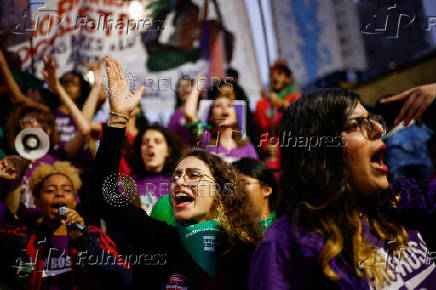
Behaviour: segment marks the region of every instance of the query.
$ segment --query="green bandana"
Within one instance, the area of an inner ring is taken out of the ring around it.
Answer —
[[[284,99],[285,97],[286,96],[294,92],[293,91],[293,90],[291,86],[290,86],[286,88],[277,94],[280,99]]]
[[[260,224],[262,234],[264,234],[269,227],[273,224],[276,218],[276,213],[274,212],[272,212],[269,217],[260,221],[259,222],[259,226]]]
[[[198,266],[204,270],[211,278],[215,278],[217,269],[217,265],[215,249],[215,239],[220,229],[217,220],[210,220],[205,222],[188,226],[182,225],[176,221],[176,224],[179,230],[179,235],[184,247]]]
[[[175,226],[174,212],[171,203],[171,199],[170,194],[167,194],[160,198],[154,206],[153,205],[152,211],[150,216],[155,219],[157,220],[166,222],[168,225]]]

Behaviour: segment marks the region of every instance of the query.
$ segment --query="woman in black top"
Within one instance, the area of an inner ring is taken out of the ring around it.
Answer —
[[[134,289],[243,289],[248,287],[248,263],[254,247],[260,236],[256,222],[248,215],[246,196],[233,168],[218,157],[201,150],[193,150],[184,155],[176,165],[172,179],[170,192],[177,227],[172,227],[151,218],[141,209],[133,206],[127,201],[131,189],[129,185],[124,184],[125,194],[121,195],[118,190],[118,165],[121,155],[121,147],[127,120],[130,113],[139,101],[144,90],[142,86],[134,95],[130,94],[121,66],[111,57],[106,57],[111,112],[108,124],[104,129],[100,147],[95,161],[96,191],[100,192],[98,206],[107,222],[119,232],[130,243],[132,251],[128,258],[134,270]]]

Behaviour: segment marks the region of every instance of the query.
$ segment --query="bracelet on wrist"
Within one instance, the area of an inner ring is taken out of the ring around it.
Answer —
[[[119,121],[108,121],[107,124],[107,126],[111,126],[110,127],[114,126],[122,128],[127,128],[127,122]]]
[[[111,111],[109,113],[114,116],[120,117],[127,121],[128,123],[129,119],[129,118],[121,114]]]

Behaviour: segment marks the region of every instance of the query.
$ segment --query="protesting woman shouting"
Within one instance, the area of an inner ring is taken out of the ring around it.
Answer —
[[[108,225],[115,228],[130,244],[132,253],[138,255],[138,261],[130,261],[134,271],[134,288],[146,289],[167,289],[173,287],[180,287],[184,289],[241,289],[248,288],[248,264],[253,249],[260,236],[256,222],[250,218],[248,212],[245,208],[248,204],[243,185],[238,182],[236,171],[218,157],[204,151],[196,150],[186,153],[176,164],[171,180],[170,195],[177,227],[173,227],[150,218],[142,209],[135,207],[124,199],[130,194],[131,186],[124,184],[125,195],[118,193],[117,170],[121,154],[122,141],[130,112],[135,108],[144,89],[140,87],[135,94],[131,95],[121,67],[113,58],[106,57],[109,91],[109,99],[111,111],[108,123],[103,132],[103,136],[95,162],[96,190],[99,194],[98,206]],[[145,261],[139,257],[151,257]]]

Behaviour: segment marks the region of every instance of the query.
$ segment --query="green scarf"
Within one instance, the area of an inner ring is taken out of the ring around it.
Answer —
[[[262,234],[264,234],[269,227],[273,224],[276,218],[276,213],[274,212],[272,212],[269,217],[260,221],[259,222],[259,226],[260,224]]]
[[[176,221],[176,225],[178,228],[181,240],[184,247],[198,266],[204,270],[211,278],[215,278],[217,269],[217,265],[215,247],[215,239],[220,229],[217,220],[210,220],[202,223],[191,225],[183,225]]]
[[[282,91],[277,94],[280,99],[284,99],[285,97],[286,96],[292,93],[294,93],[294,90],[292,86],[290,86],[286,88],[282,90]]]

